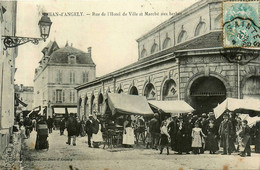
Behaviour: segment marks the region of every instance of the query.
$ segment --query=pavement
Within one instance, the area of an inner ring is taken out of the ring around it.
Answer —
[[[177,155],[172,151],[170,155],[166,155],[166,149],[161,156],[158,151],[150,149],[134,148],[125,148],[105,149],[101,146],[100,148],[89,148],[87,144],[87,137],[78,137],[76,146],[66,144],[67,138],[66,134],[61,136],[60,137],[59,131],[55,131],[49,135],[49,150],[44,149],[37,152],[34,148],[36,137],[36,132],[32,132],[30,138],[25,140],[22,155],[22,169],[28,170],[35,169],[39,170],[50,169],[58,170],[60,169],[64,170],[68,169],[91,170],[143,170],[160,169],[164,170],[171,169],[183,170],[190,169],[221,169],[225,170],[234,169],[260,169],[260,154],[252,153],[252,157],[241,157],[235,153],[231,155],[222,155],[218,154],[212,155],[207,152],[205,154],[195,155],[192,154],[188,155]]]

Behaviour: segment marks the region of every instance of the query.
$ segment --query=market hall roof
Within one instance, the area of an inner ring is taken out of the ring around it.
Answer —
[[[222,48],[222,32],[220,31],[213,31],[192,39],[179,44],[175,46],[158,52],[146,57],[139,60],[127,66],[110,73],[103,76],[101,76],[97,79],[93,81],[81,85],[77,87],[76,88],[76,89],[80,89],[99,82],[105,79],[108,79],[114,76],[120,75],[129,72],[133,71],[135,69],[141,69],[142,67],[146,67],[154,63],[167,61],[176,57],[174,54],[179,50],[201,50],[205,49],[207,50],[214,49],[218,49]]]

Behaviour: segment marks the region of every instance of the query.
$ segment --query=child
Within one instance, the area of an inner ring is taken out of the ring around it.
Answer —
[[[162,154],[164,148],[166,145],[167,151],[167,155],[169,155],[169,149],[168,145],[170,136],[168,133],[167,126],[167,122],[165,121],[162,122],[161,133],[161,143],[160,154]]]
[[[192,139],[192,146],[194,150],[194,154],[199,154],[199,150],[202,146],[202,139],[201,135],[205,137],[206,137],[204,133],[203,133],[201,128],[199,128],[199,123],[197,122],[195,122],[195,126],[192,130],[192,135],[191,133]]]

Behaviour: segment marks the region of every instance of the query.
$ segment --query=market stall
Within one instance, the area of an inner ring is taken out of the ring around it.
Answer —
[[[229,111],[237,113],[246,114],[247,114],[251,117],[258,116],[260,116],[260,100],[256,99],[242,99],[228,98],[220,104],[215,108],[214,107],[214,112],[216,119],[220,117],[225,111]]]
[[[103,133],[107,141],[106,142],[110,147],[115,146],[116,146],[122,143],[123,128],[123,124],[122,124],[125,117],[130,115],[134,118],[134,115],[138,115],[146,117],[152,117],[154,113],[153,112],[149,106],[149,105],[145,97],[143,96],[130,95],[122,94],[109,93],[108,96],[107,101],[107,106],[105,107],[103,117],[106,117],[106,126],[105,130],[106,129]]]
[[[164,101],[158,101],[150,100],[152,101],[148,101],[150,106],[154,111],[159,113],[160,115],[159,121],[161,122],[162,121],[171,116],[177,116],[180,114],[193,112],[194,110],[191,106],[184,101],[180,100]]]
[[[194,110],[191,106],[184,101],[180,100],[174,100],[170,101],[148,101],[151,107],[155,108],[159,110],[159,109],[166,113],[169,113],[175,115],[181,113],[186,113],[193,112]]]

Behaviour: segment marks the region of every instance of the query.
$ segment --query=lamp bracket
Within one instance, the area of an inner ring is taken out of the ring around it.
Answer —
[[[4,39],[3,42],[5,47],[4,48],[5,51],[7,48],[13,48],[24,44],[30,42],[36,45],[40,44],[39,43],[39,41],[44,40],[43,38],[39,38],[25,37],[9,36],[1,36],[5,38]]]
[[[220,51],[221,56],[222,56],[228,60],[228,62],[233,63],[237,63],[241,65],[245,65],[249,63],[253,60],[257,59],[260,55],[259,56],[259,52],[255,51],[243,51],[243,49],[239,48],[233,48],[229,49],[225,49],[221,50]]]

